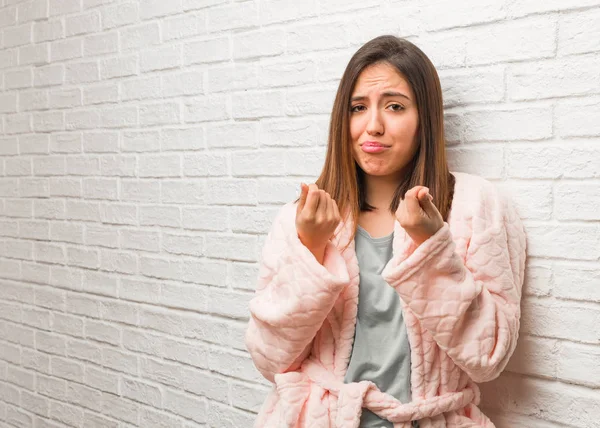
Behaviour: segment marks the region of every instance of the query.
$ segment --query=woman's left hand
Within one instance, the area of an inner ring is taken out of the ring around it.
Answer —
[[[395,214],[400,224],[417,245],[421,244],[436,233],[443,226],[444,222],[443,218],[439,211],[432,201],[433,197],[429,193],[429,188],[422,186],[416,186],[405,193],[405,198],[401,201]]]

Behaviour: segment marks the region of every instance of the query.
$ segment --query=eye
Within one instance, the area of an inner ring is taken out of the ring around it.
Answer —
[[[361,105],[358,105],[351,107],[350,111],[352,112],[350,113],[359,112],[357,111],[362,111],[365,107]]]
[[[404,110],[404,108],[401,104],[393,103],[395,104],[391,104],[387,107],[392,107],[392,111],[398,112],[399,111]]]

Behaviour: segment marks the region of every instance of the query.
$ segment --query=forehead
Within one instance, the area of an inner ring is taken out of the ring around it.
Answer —
[[[413,93],[408,82],[401,73],[399,73],[392,65],[385,63],[380,63],[371,65],[364,69],[359,76],[354,87],[353,95],[366,95],[369,93],[382,91],[388,89],[396,89],[409,95]]]

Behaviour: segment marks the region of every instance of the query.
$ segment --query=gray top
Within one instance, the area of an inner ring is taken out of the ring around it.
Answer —
[[[375,383],[381,391],[386,392],[405,403],[411,401],[410,380],[410,348],[399,297],[395,290],[382,278],[381,273],[392,256],[393,233],[385,237],[373,238],[359,225],[355,240],[356,253],[360,270],[358,310],[353,348],[347,372],[344,379],[345,383],[369,380]],[[393,428],[393,424],[380,418],[369,410],[363,409],[360,428]]]

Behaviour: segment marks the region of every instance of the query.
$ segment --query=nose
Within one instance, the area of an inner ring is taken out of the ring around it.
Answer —
[[[383,122],[381,121],[380,112],[376,109],[372,109],[370,114],[369,121],[367,125],[366,130],[369,135],[379,135],[383,134],[384,130]]]

